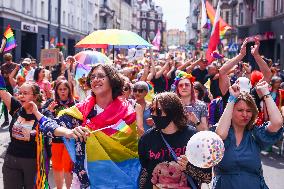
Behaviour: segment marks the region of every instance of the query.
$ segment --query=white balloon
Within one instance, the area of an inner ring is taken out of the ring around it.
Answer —
[[[189,162],[195,166],[202,168],[209,168],[214,166],[218,164],[222,159],[224,155],[224,150],[225,150],[223,141],[222,140],[216,133],[209,131],[200,131],[191,137],[191,138],[188,142],[186,149],[186,156]]]

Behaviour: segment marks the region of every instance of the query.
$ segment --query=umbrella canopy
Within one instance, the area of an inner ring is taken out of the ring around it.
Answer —
[[[111,62],[109,58],[105,55],[104,54],[97,51],[82,51],[78,53],[73,57],[76,59],[77,63],[75,71],[75,79],[77,79],[77,80],[82,77],[87,75],[91,69],[91,65],[97,64],[100,63],[109,63]]]
[[[75,47],[84,48],[135,48],[139,48],[152,47],[152,45],[135,33],[130,31],[124,30],[112,29],[108,29],[106,30],[98,30],[94,32],[87,36],[75,45]]]
[[[73,57],[77,60],[76,61],[82,64],[89,65],[100,63],[109,63],[110,61],[110,59],[104,54],[97,51],[82,51],[78,53]]]

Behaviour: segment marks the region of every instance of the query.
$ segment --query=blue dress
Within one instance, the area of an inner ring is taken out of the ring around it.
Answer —
[[[222,160],[218,165],[214,167],[215,176],[213,180],[213,185],[212,189],[238,189],[242,188],[255,189],[267,189],[262,173],[261,159],[260,154],[261,150],[266,148],[272,145],[278,141],[281,137],[283,132],[283,128],[279,129],[279,131],[275,133],[271,133],[265,130],[269,123],[268,121],[261,126],[255,126],[251,131],[245,131],[241,143],[236,147],[236,140],[232,126],[229,130],[228,137],[224,140],[225,150],[224,156]]]

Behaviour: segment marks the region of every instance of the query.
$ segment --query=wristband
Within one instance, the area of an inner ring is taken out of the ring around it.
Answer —
[[[231,95],[230,95],[227,102],[229,102],[227,103],[231,102],[235,103],[237,99],[235,96]]]
[[[1,74],[0,76],[0,90],[6,90],[6,86],[4,78]]]
[[[272,95],[270,93],[262,96],[261,101],[265,100],[264,99],[269,97],[270,96]]]
[[[44,122],[48,120],[44,115],[39,121],[39,124],[42,125],[43,123]]]

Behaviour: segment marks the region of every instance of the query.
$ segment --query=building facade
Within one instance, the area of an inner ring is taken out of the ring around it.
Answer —
[[[99,29],[119,29],[130,30],[131,32],[133,25],[133,19],[134,0],[100,0],[99,19]]]
[[[167,32],[167,47],[174,46],[180,47],[184,47],[186,44],[186,32],[178,30],[179,29],[169,29]]]
[[[284,64],[284,14],[284,0],[239,0],[238,5],[238,15],[239,13],[238,21],[238,32],[239,44],[248,36],[251,43],[247,46],[253,45],[253,38],[257,36],[261,39],[260,53],[266,57],[271,59],[275,62],[280,62],[282,69]],[[252,57],[248,56],[248,61],[253,61]]]
[[[161,7],[160,6],[156,6],[154,1],[150,0],[140,0],[142,1],[138,1],[139,5],[139,32],[138,34],[147,41],[152,42],[158,30],[160,30],[161,34],[161,44],[163,44],[163,38],[165,30],[163,22],[163,12]]]
[[[17,44],[17,48],[13,49],[12,52],[16,61],[24,57],[31,57],[39,59],[41,49],[50,47],[49,46],[50,41],[55,44],[58,42],[63,42],[66,48],[66,54],[74,55],[75,51],[74,46],[80,39],[98,28],[99,8],[99,0],[80,0],[76,1],[70,0],[12,0],[8,1],[4,0],[0,0],[0,32],[3,33],[8,25],[10,24],[14,32]]]

